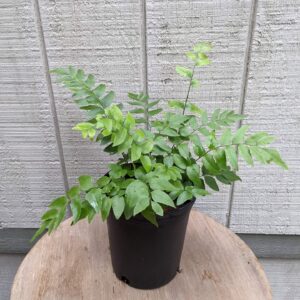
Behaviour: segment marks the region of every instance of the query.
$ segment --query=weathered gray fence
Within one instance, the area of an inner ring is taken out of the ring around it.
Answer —
[[[299,18],[300,2],[296,0],[226,0],[222,1],[186,0],[75,0],[1,0],[0,6],[0,235],[1,246],[1,227],[7,240],[7,230],[20,228],[20,237],[26,228],[37,228],[41,214],[51,199],[61,194],[81,174],[102,175],[110,158],[104,155],[99,146],[82,140],[79,134],[72,131],[73,125],[81,119],[81,115],[66,93],[48,73],[51,68],[73,65],[95,74],[99,81],[107,84],[116,91],[119,101],[125,101],[128,91],[149,91],[151,98],[182,98],[186,88],[174,72],[176,65],[185,61],[184,54],[196,41],[209,40],[215,45],[212,55],[213,64],[201,71],[201,88],[192,94],[193,101],[210,110],[219,107],[245,113],[249,118],[243,122],[252,125],[253,130],[266,130],[278,136],[276,144],[290,168],[287,172],[275,167],[240,168],[243,182],[222,190],[220,194],[200,199],[197,204],[199,208],[239,233],[295,235],[300,235],[300,87],[300,22]]]

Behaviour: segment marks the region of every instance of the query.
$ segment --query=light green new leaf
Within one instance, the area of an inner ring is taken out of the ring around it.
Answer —
[[[212,44],[209,42],[200,42],[195,45],[193,49],[195,53],[196,52],[205,53],[210,52],[212,48]]]
[[[155,190],[151,192],[152,199],[156,202],[163,204],[168,206],[175,207],[175,205],[173,201],[170,196],[166,193],[160,190]]]
[[[184,67],[180,66],[176,66],[176,72],[180,75],[184,77],[192,78],[193,75],[193,71],[191,69]]]
[[[174,108],[183,109],[184,107],[184,103],[182,101],[178,100],[169,100],[168,103],[169,107]]]

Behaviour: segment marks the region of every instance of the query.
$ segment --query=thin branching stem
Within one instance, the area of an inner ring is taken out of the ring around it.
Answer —
[[[195,66],[194,64],[192,71],[192,76],[191,76],[188,89],[187,94],[185,101],[183,110],[182,114],[184,115],[185,113],[186,107],[189,97],[190,91],[192,86],[192,82],[194,74],[196,64]]]

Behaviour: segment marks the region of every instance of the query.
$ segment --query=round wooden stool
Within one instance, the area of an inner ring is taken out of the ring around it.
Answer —
[[[52,235],[46,235],[36,244],[23,261],[15,277],[11,295],[11,300],[34,300],[38,299],[61,300],[69,299],[104,300],[116,299],[137,300],[149,299],[162,300],[166,299],[179,300],[192,300],[196,299],[209,300],[265,300],[272,299],[271,292],[266,276],[255,256],[245,243],[229,230],[205,215],[197,211],[192,211],[190,217],[181,263],[181,272],[167,285],[155,290],[140,290],[132,288],[117,279],[113,273],[111,265],[106,225],[97,218],[90,224],[82,221],[74,226],[69,226],[70,220],[65,221],[61,227]]]

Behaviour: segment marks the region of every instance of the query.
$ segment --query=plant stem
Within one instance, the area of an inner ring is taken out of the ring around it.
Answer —
[[[209,153],[223,147],[232,146],[247,145],[249,144],[245,143],[240,143],[238,144],[234,143],[236,144],[222,145],[218,146],[213,149],[207,150],[203,155],[198,157],[196,160],[197,161],[205,156]]]
[[[183,111],[182,113],[184,116],[185,112],[187,103],[189,96],[190,91],[192,84],[192,82],[194,74],[195,66],[197,65],[194,65],[192,71],[192,75],[190,79],[189,85],[186,98],[185,101]]]

